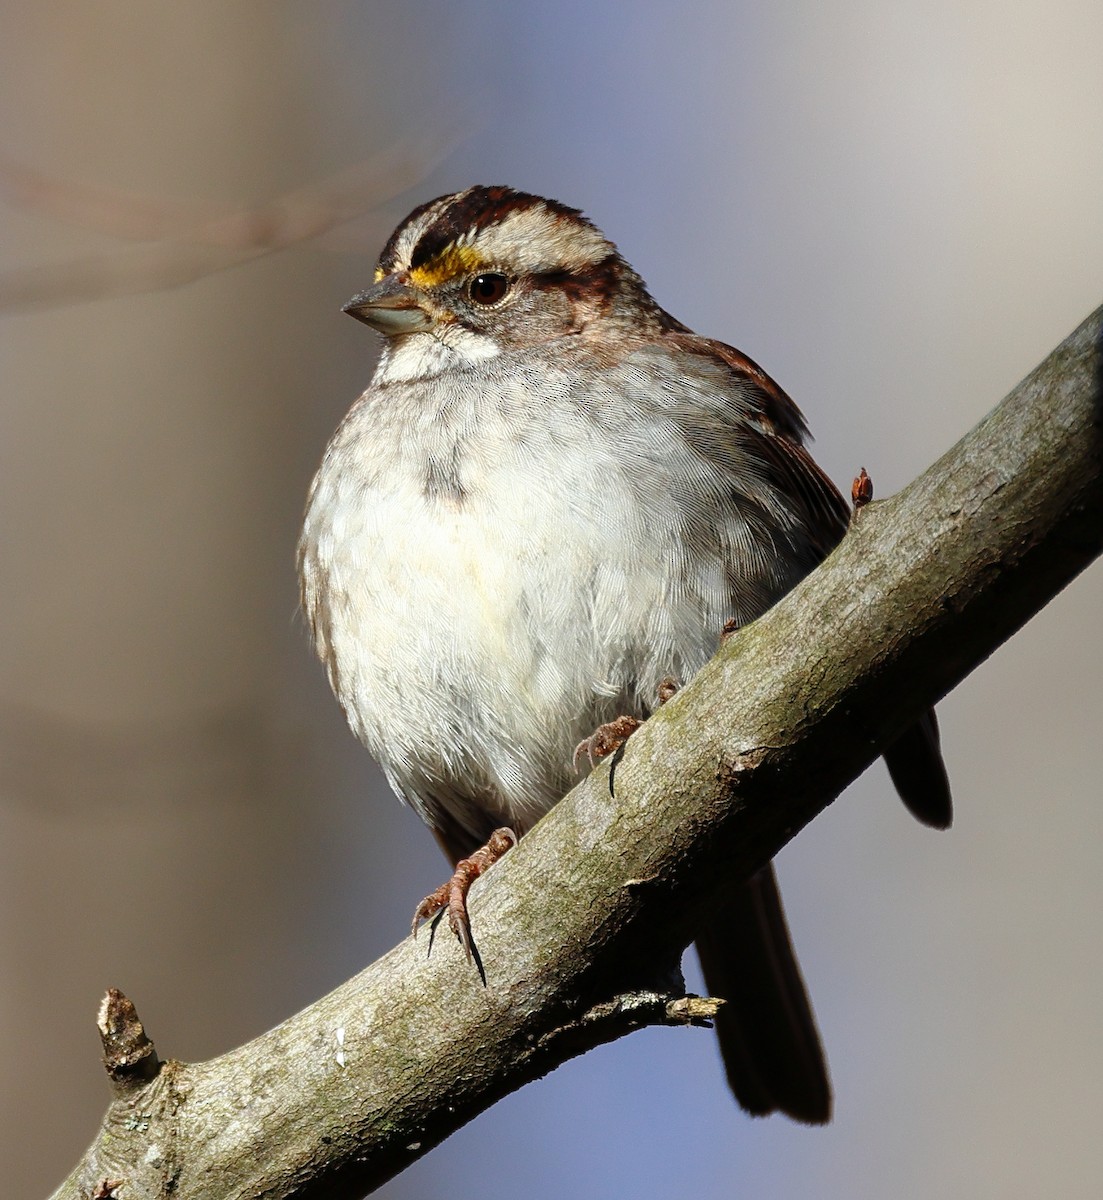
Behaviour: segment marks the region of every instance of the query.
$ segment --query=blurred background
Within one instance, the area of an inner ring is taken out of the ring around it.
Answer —
[[[293,556],[303,496],[328,434],[372,372],[374,335],[338,310],[367,280],[385,236],[415,203],[472,183],[508,183],[585,208],[678,318],[758,359],[805,409],[821,463],[844,487],[864,464],[882,497],[904,485],[960,437],[1103,299],[1103,7],[1086,1],[777,3],[320,0],[157,5],[6,2],[0,5],[0,489],[3,632],[0,647],[0,1151],[7,1193],[45,1197],[95,1134],[107,1096],[93,1016],[107,985],[130,994],[163,1056],[202,1060],[254,1036],[342,981],[404,936],[413,904],[442,878],[443,859],[414,816],[398,806],[345,726],[298,618]],[[940,705],[959,818],[941,837],[909,821],[878,764],[780,856],[792,927],[831,1059],[838,1115],[821,1131],[743,1117],[728,1098],[710,1034],[651,1030],[596,1052],[502,1102],[383,1190],[388,1200],[475,1192],[485,1198],[578,1196],[1097,1197],[1103,1184],[1102,960],[1103,572],[1097,565]]]

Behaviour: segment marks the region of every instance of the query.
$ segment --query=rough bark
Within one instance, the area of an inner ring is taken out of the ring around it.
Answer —
[[[765,616],[730,639],[706,669],[641,729],[611,766],[598,769],[473,889],[471,910],[487,981],[484,987],[451,937],[404,942],[351,981],[251,1043],[206,1063],[159,1062],[126,998],[110,994],[100,1018],[114,1091],[100,1135],[56,1197],[331,1198],[366,1194],[503,1095],[576,1054],[646,1023],[700,1023],[711,1011],[679,998],[676,963],[700,911],[726,880],[751,874],[833,799],[909,722],[969,673],[1103,549],[1103,318],[1100,308],[964,439],[901,494],[861,508],[845,541],[826,563]]]

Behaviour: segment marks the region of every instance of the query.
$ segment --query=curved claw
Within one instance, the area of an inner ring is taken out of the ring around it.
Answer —
[[[594,739],[594,735],[583,739],[576,746],[572,756],[572,765],[577,774],[580,770],[580,759],[584,753],[588,756],[591,769],[595,766],[594,751],[593,747]]]
[[[469,961],[473,960],[474,948],[466,903],[467,895],[474,881],[518,842],[518,837],[511,828],[501,827],[493,832],[487,842],[470,856],[457,862],[452,877],[419,903],[415,911],[412,924],[412,936],[416,939],[420,921],[433,917],[443,909],[447,910],[450,929],[462,946]]]
[[[598,727],[591,736],[581,741],[575,749],[572,760],[575,770],[579,770],[579,759],[584,751],[587,755],[592,769],[595,764],[595,758],[604,758],[623,746],[630,736],[642,723],[641,719],[627,715],[623,715]]]

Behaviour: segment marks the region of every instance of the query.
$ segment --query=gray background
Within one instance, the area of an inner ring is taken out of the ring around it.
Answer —
[[[9,1195],[45,1195],[93,1136],[107,1095],[92,1018],[108,984],[129,992],[163,1054],[198,1060],[250,1038],[350,975],[402,936],[414,902],[441,878],[443,860],[412,814],[400,809],[344,726],[296,615],[293,550],[304,491],[329,431],[370,375],[375,341],[338,307],[365,284],[385,235],[415,202],[474,182],[509,183],[586,208],[679,318],[759,359],[806,410],[821,463],[843,485],[865,464],[883,497],[939,456],[1103,298],[1103,9],[1091,2],[594,3],[96,3],[0,5],[0,151],[53,176],[147,196],[253,204],[321,179],[382,149],[451,130],[453,151],[426,178],[320,248],[308,245],[169,291],[50,306],[5,316],[0,337],[0,588],[0,1159]],[[572,1196],[1097,1197],[1103,1184],[1100,923],[1103,573],[1095,567],[940,706],[960,816],[952,833],[939,837],[909,822],[878,765],[780,856],[789,913],[832,1062],[838,1116],[824,1131],[744,1118],[728,1099],[708,1034],[647,1031],[576,1062],[497,1106],[385,1189],[384,1196]],[[118,241],[4,204],[0,248],[3,270],[124,253]]]

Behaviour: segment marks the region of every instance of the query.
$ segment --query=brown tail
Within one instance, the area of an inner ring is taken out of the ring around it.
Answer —
[[[726,1000],[715,1021],[729,1084],[740,1105],[755,1116],[779,1111],[810,1125],[826,1123],[831,1116],[831,1093],[823,1049],[790,939],[772,864],[768,865],[726,899],[696,940],[708,991]]]
[[[947,829],[952,821],[952,802],[947,772],[941,755],[939,731],[935,713],[932,708],[914,725],[907,730],[885,753],[884,758],[896,790],[909,811],[922,823],[938,829]]]
[[[777,1111],[811,1125],[830,1121],[832,1100],[825,1056],[787,926],[772,864],[727,897],[696,940],[708,991],[726,1000],[715,1021],[729,1085],[741,1106],[755,1116]],[[936,828],[948,828],[953,817],[948,777],[940,752],[938,726],[932,709],[885,752],[885,761],[901,800],[919,821]]]

